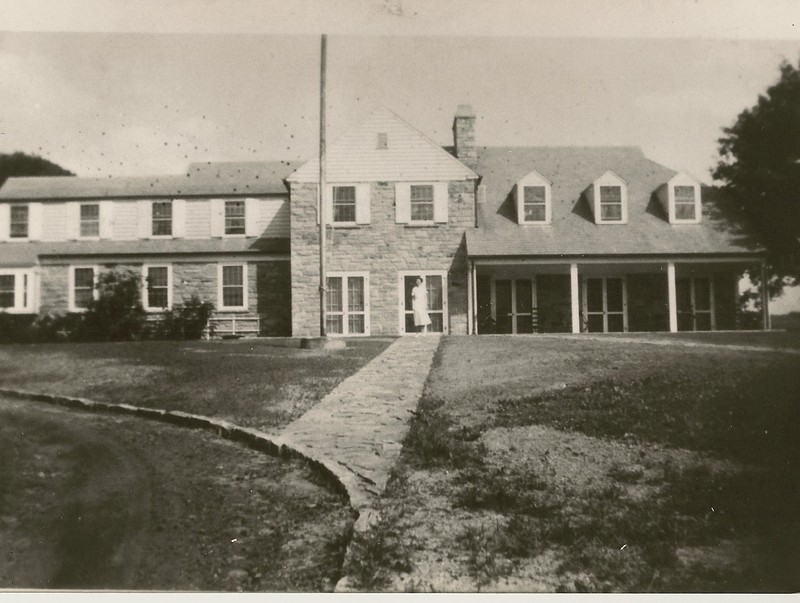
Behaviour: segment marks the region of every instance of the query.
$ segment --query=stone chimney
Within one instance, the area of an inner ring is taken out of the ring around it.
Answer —
[[[453,128],[455,155],[459,160],[470,168],[475,170],[477,166],[477,149],[475,141],[475,122],[476,118],[471,105],[465,104],[460,104],[457,108],[453,123]]]

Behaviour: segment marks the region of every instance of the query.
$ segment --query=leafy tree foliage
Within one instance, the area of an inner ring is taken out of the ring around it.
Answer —
[[[4,154],[0,153],[0,187],[9,177],[30,176],[75,176],[72,172],[63,168],[58,165],[36,155],[30,155],[20,152],[16,152],[11,154]]]
[[[84,327],[83,338],[94,341],[122,341],[139,339],[145,326],[146,316],[140,301],[142,282],[140,274],[130,270],[113,270],[100,273],[97,285],[98,294],[97,299],[93,300],[84,316]]]
[[[719,161],[712,173],[715,178],[723,182],[739,211],[753,225],[767,249],[772,272],[770,286],[773,293],[779,292],[783,284],[796,284],[800,279],[800,63],[797,68],[785,61],[780,65],[780,79],[760,95],[756,105],[743,111],[732,126],[723,130],[724,136],[719,139]]]

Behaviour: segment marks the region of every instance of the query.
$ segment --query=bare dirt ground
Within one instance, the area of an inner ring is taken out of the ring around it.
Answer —
[[[86,413],[0,398],[0,554],[0,588],[27,589],[199,590],[210,591],[331,591],[336,582],[353,519],[345,498],[319,482],[304,463],[274,459],[207,434],[134,418]]]

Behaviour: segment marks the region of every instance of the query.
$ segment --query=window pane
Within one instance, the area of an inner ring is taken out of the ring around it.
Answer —
[[[242,307],[244,304],[244,295],[243,266],[223,266],[222,270],[223,292],[223,306],[230,307]]]
[[[695,200],[695,191],[693,186],[675,186],[674,191],[675,201],[678,202],[691,203],[693,204]]]
[[[94,288],[94,270],[91,268],[78,268],[74,270],[74,279],[75,287],[85,287]]]
[[[99,220],[99,204],[81,204],[80,207],[80,217],[82,221],[87,220],[94,221]]]
[[[363,277],[348,277],[348,312],[363,312],[365,308],[364,291],[364,281]]]
[[[546,221],[546,205],[534,205],[526,204],[524,208],[524,217],[525,221],[534,222],[542,222]]]
[[[148,268],[148,307],[155,308],[163,308],[168,307],[168,268],[163,267]]]
[[[624,322],[622,314],[608,314],[608,332],[624,332]]]
[[[696,216],[695,211],[695,206],[694,202],[688,204],[686,203],[681,203],[675,202],[675,215],[676,219],[694,220]]]
[[[442,277],[437,275],[430,275],[426,277],[426,285],[428,296],[428,308],[434,311],[443,309],[443,302]]]
[[[7,308],[14,307],[15,297],[15,275],[0,275],[0,308]]]
[[[600,186],[601,220],[622,220],[622,212],[621,187],[617,186]]]
[[[348,333],[353,334],[363,334],[365,331],[365,319],[363,314],[354,314],[348,316]]]
[[[337,186],[333,188],[333,222],[355,222],[356,217],[355,208],[355,186]]]
[[[587,290],[587,310],[590,312],[603,312],[603,306],[602,279],[596,278],[591,278],[586,280]]]
[[[11,206],[10,211],[10,238],[26,238],[28,235],[28,206],[24,205],[25,206]]]
[[[621,187],[617,186],[600,186],[600,195],[601,203],[621,203]]]
[[[237,286],[235,287],[223,287],[223,305],[226,307],[243,307],[243,291],[241,286]]]
[[[695,310],[710,310],[711,302],[710,279],[706,278],[695,278]]]
[[[343,319],[342,315],[330,315],[326,317],[326,329],[329,334],[343,334]]]
[[[225,201],[225,234],[245,234],[245,201]]]
[[[545,186],[524,186],[524,203],[545,203],[546,196],[545,193]]]
[[[696,330],[701,331],[711,331],[711,316],[710,312],[703,312],[696,314],[695,318],[696,326]]]
[[[342,279],[341,277],[329,277],[327,281],[328,292],[327,293],[327,312],[343,312],[343,302]]]
[[[587,328],[588,332],[604,332],[604,323],[602,314],[593,314],[588,316],[587,324]]]
[[[440,333],[444,332],[443,326],[444,324],[442,311],[437,313],[431,313],[430,315],[431,323],[428,327],[428,332],[433,332]]]
[[[601,220],[621,220],[622,217],[621,204],[617,205],[603,204],[601,207]]]
[[[167,287],[168,283],[168,267],[152,267],[148,269],[148,281],[150,286],[155,287]]]
[[[622,312],[623,308],[623,288],[622,279],[616,278],[609,278],[606,280],[607,296],[607,310],[610,312]]]
[[[243,285],[243,266],[223,266],[223,286],[239,286]]]

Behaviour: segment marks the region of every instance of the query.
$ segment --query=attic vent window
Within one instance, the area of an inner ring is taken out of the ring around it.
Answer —
[[[377,138],[377,149],[381,150],[382,149],[388,149],[388,134],[384,132],[378,133]]]

